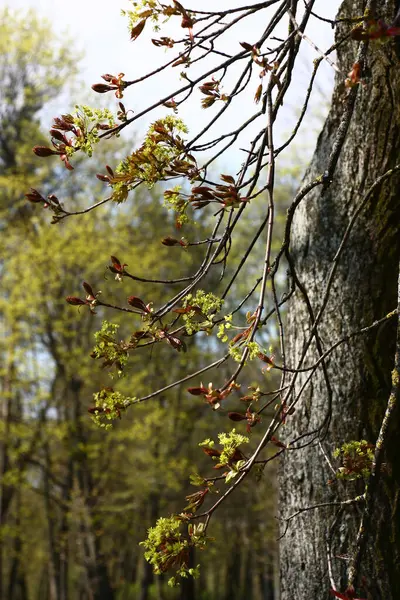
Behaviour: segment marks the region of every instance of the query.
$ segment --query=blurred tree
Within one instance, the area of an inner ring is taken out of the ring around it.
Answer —
[[[59,95],[65,84],[76,76],[79,58],[71,54],[71,39],[66,35],[61,39],[57,39],[51,30],[50,24],[38,16],[34,10],[17,11],[4,7],[1,11],[0,32],[0,76],[2,84],[0,91],[0,166],[1,210],[2,218],[12,219],[16,211],[21,210],[21,189],[29,183],[33,185],[35,180],[35,174],[42,183],[50,169],[33,160],[29,150],[32,138],[41,137],[40,122],[40,114],[47,103]]]

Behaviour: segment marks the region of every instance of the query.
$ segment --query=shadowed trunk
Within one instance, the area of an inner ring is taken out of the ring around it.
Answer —
[[[390,392],[395,343],[396,317],[365,335],[359,335],[338,347],[326,360],[328,383],[320,366],[306,386],[294,414],[288,418],[285,434],[286,442],[308,432],[320,431],[301,440],[302,449],[288,451],[283,456],[280,473],[280,510],[282,519],[309,505],[352,498],[364,491],[364,485],[351,482],[326,483],[334,477],[326,458],[337,468],[338,464],[332,457],[333,450],[347,441],[364,439],[375,444]],[[330,270],[347,226],[371,186],[380,176],[400,162],[400,64],[395,42],[384,44],[371,43],[367,53],[366,85],[359,85],[353,114],[331,186],[322,194],[319,185],[299,204],[293,223],[290,250],[298,280],[306,292],[315,318],[322,303]],[[376,186],[354,225],[340,259],[325,311],[318,328],[322,351],[351,332],[371,324],[396,308],[400,237],[399,232],[400,204],[399,177],[396,173]],[[332,572],[337,588],[343,592],[347,585],[348,558],[354,549],[362,505],[342,508],[331,507],[305,512],[290,522],[280,545],[281,600],[330,599],[329,588],[327,541],[331,540]],[[399,419],[397,414],[396,426],[391,429],[384,459],[386,465],[380,476],[378,495],[356,597],[391,600],[400,597],[400,463],[398,459]],[[325,172],[347,103],[344,74],[337,76],[331,111],[320,137],[306,180],[311,181]],[[295,368],[311,329],[312,317],[298,286],[288,316],[288,365]],[[339,48],[338,62],[343,74],[348,73],[356,59],[358,43],[350,41]],[[346,0],[341,7],[341,18],[362,15],[366,2]],[[378,2],[379,17],[391,24],[396,13],[396,1]],[[314,339],[303,366],[312,365],[319,357]],[[305,371],[297,377],[295,391],[296,395],[311,373]],[[349,31],[350,25],[341,24],[338,32],[340,36]],[[286,526],[282,521],[282,533]]]
[[[95,530],[96,524],[96,502],[94,492],[94,484],[89,462],[84,450],[76,451],[75,467],[86,515],[85,522],[81,524],[87,567],[88,586],[94,600],[114,600],[115,595],[110,581],[106,559],[101,547],[100,540]],[[87,441],[87,435],[82,425],[81,402],[80,392],[83,384],[79,378],[70,378],[70,388],[73,399],[73,433],[76,437],[76,448],[85,448]]]
[[[15,522],[16,534],[14,540],[12,557],[8,585],[8,591],[7,596],[8,600],[28,600],[28,593],[25,576],[24,565],[21,559],[22,544],[21,535],[21,505],[22,495],[21,488],[18,492],[16,513]]]

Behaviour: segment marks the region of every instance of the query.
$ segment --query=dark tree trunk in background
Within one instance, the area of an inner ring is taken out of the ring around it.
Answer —
[[[8,585],[7,600],[28,600],[28,592],[26,582],[23,562],[21,559],[22,544],[20,526],[21,528],[21,502],[22,488],[19,488],[18,493],[15,523],[16,533],[13,546],[13,557],[11,563]]]
[[[96,532],[96,505],[93,479],[88,458],[84,449],[87,443],[87,435],[82,424],[82,401],[80,393],[83,385],[81,379],[72,377],[69,383],[73,404],[73,424],[72,435],[75,436],[76,448],[81,448],[74,457],[75,469],[86,513],[86,522],[81,524],[82,532],[87,564],[87,574],[89,587],[94,600],[114,600],[115,595],[111,583],[105,556],[101,547],[100,540]]]
[[[139,600],[149,600],[150,588],[154,581],[154,576],[153,572],[152,567],[148,561],[144,560],[143,565],[143,570],[140,582],[140,591]],[[158,490],[150,494],[148,510],[149,518],[146,514],[146,519],[150,522],[155,522],[158,516],[159,512],[159,499],[160,501]],[[155,455],[158,455],[158,444],[156,444],[155,451]]]
[[[192,576],[182,580],[180,588],[180,600],[196,600],[196,591],[195,580]],[[188,566],[190,568],[195,568],[196,565],[194,547],[190,551]]]
[[[377,178],[400,161],[400,63],[394,42],[370,45],[367,61],[370,74],[365,87],[359,86],[354,112],[332,184],[322,196],[319,186],[303,200],[296,212],[290,247],[299,281],[306,288],[315,315],[321,303],[330,267],[348,223],[366,191]],[[359,336],[340,346],[326,361],[332,391],[331,421],[328,434],[319,445],[317,440],[302,449],[285,452],[280,469],[280,517],[286,517],[300,508],[322,502],[351,498],[364,489],[351,483],[326,485],[332,474],[320,446],[332,460],[332,451],[346,441],[365,439],[375,444],[389,395],[393,365],[396,322],[396,317],[366,336]],[[399,177],[394,175],[377,188],[358,218],[341,259],[325,313],[319,328],[323,350],[352,331],[374,322],[396,308],[399,255],[400,190]],[[361,507],[349,507],[340,512],[331,507],[304,513],[291,522],[280,546],[281,600],[324,600],[330,598],[326,542],[335,517],[337,524],[333,538],[333,574],[342,591],[346,588],[347,555],[351,554],[359,523]],[[366,587],[358,587],[358,596],[376,600],[394,600],[400,598],[400,463],[399,450],[400,420],[397,414],[396,424],[391,431],[384,459],[387,466],[381,476],[367,549],[361,569]],[[329,411],[327,385],[320,367],[285,427],[286,441],[321,427]],[[344,76],[338,75],[330,113],[320,136],[306,182],[324,173],[346,103],[346,91],[343,85]],[[301,293],[298,289],[289,310],[288,335],[288,365],[295,366],[311,328],[309,314]],[[348,42],[339,49],[338,63],[343,73],[348,73],[356,59],[356,42]],[[340,17],[362,16],[366,2],[347,0],[342,5]],[[377,13],[390,24],[396,13],[396,1],[377,2]],[[314,342],[305,364],[311,364],[318,356]],[[309,373],[303,373],[297,378],[296,393],[300,390]],[[339,32],[348,31],[349,26],[341,25]]]

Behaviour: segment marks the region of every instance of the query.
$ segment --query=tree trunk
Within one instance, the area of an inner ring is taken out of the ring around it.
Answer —
[[[13,543],[12,559],[10,567],[7,597],[8,600],[28,600],[28,594],[25,575],[23,562],[21,559],[22,544],[21,533],[21,517],[22,495],[22,484],[21,482],[17,494],[17,503],[14,528],[15,528],[15,535]]]
[[[86,554],[88,585],[93,594],[93,600],[114,600],[115,595],[110,581],[106,559],[102,551],[99,538],[95,531],[95,507],[94,484],[89,462],[85,450],[76,452],[75,463],[76,474],[85,508],[86,516],[85,522],[81,524],[83,535],[83,542]],[[82,425],[81,404],[80,392],[83,384],[79,378],[71,378],[69,385],[73,399],[73,434],[77,448],[87,446],[87,435]]]
[[[183,579],[180,587],[180,600],[196,600],[196,589],[195,580],[192,576],[187,578]],[[195,557],[195,549],[191,547],[190,551],[188,564],[188,568],[196,568]]]
[[[6,522],[6,515],[9,503],[7,500],[9,493],[9,488],[3,484],[5,474],[7,473],[9,466],[9,440],[11,412],[11,375],[13,368],[11,365],[3,379],[1,388],[2,396],[0,407],[0,419],[2,434],[0,442],[0,598],[3,598],[4,566],[3,561],[4,547],[2,529]]]
[[[400,162],[400,66],[395,42],[384,44],[370,43],[367,55],[366,85],[358,85],[354,110],[331,185],[321,195],[321,186],[316,187],[302,201],[296,211],[291,234],[290,254],[301,289],[297,286],[288,314],[288,366],[296,367],[310,333],[312,321],[321,306],[333,260],[350,219],[376,179]],[[280,510],[282,520],[300,509],[314,504],[349,499],[364,491],[362,483],[332,481],[334,477],[327,458],[336,469],[339,463],[332,456],[333,450],[349,440],[366,440],[375,444],[389,396],[394,358],[396,318],[392,318],[366,335],[358,335],[332,352],[325,361],[329,384],[320,366],[305,388],[293,414],[288,419],[284,435],[287,442],[307,433],[295,446],[304,446],[284,453],[280,471]],[[373,323],[397,307],[397,283],[400,243],[399,228],[400,206],[399,177],[396,173],[376,187],[357,218],[340,259],[327,304],[318,328],[322,351],[351,332]],[[332,541],[332,578],[343,593],[347,585],[348,559],[354,548],[362,508],[362,504],[342,508],[330,507],[304,512],[288,523],[282,522],[282,534],[288,528],[280,544],[281,600],[330,599],[329,588],[327,541]],[[398,415],[396,427],[392,427],[384,459],[386,465],[380,476],[379,489],[366,550],[361,566],[361,578],[357,590],[357,597],[391,600],[400,597],[400,462],[396,454],[400,425]],[[344,77],[342,73],[337,78],[331,109],[317,146],[306,180],[310,182],[325,172],[347,104],[349,91],[344,88]],[[356,59],[358,42],[350,41],[339,48],[338,64],[343,73],[348,73]],[[340,17],[362,16],[366,2],[344,0]],[[397,7],[394,0],[378,3],[379,16],[389,23],[393,21]],[[320,356],[314,338],[303,365],[312,365]],[[298,394],[311,372],[304,372],[297,376],[294,395]],[[306,291],[314,316],[310,316],[301,288]],[[343,23],[337,30],[340,36],[351,27]],[[330,419],[328,433],[325,428],[327,415]]]
[[[143,570],[140,582],[139,600],[148,600],[150,596],[150,587],[154,581],[154,576],[152,568],[148,561],[144,561],[143,566]],[[159,503],[160,499],[158,490],[156,490],[150,494],[148,502],[149,510],[149,516],[147,517],[149,522],[155,522],[159,513]],[[155,443],[155,456],[158,456],[159,450],[158,442]]]

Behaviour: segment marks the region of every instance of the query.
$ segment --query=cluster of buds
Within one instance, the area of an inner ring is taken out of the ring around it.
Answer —
[[[156,330],[155,337],[158,340],[165,340],[171,347],[179,352],[182,351],[186,353],[187,347],[184,341],[177,336],[168,332],[168,327],[164,327],[164,328],[157,331]]]
[[[173,39],[169,37],[163,36],[159,39],[151,39],[151,41],[156,47],[160,47],[164,46],[165,47],[171,48],[173,47],[175,43]]]
[[[187,247],[189,244],[185,238],[183,237],[179,239],[174,238],[170,236],[169,236],[162,239],[161,242],[163,245],[171,247],[172,246],[180,245],[182,247]]]
[[[212,78],[212,80],[204,83],[199,88],[201,92],[205,95],[201,102],[202,108],[208,108],[212,106],[216,101],[220,101],[227,102],[228,96],[220,91],[220,81]]]
[[[79,306],[88,305],[91,313],[96,315],[95,307],[99,304],[98,297],[101,293],[100,291],[94,293],[92,288],[86,281],[82,285],[86,293],[86,297],[85,300],[74,296],[70,296],[66,297],[66,301],[71,305],[75,306]]]
[[[108,268],[111,272],[115,274],[115,280],[121,283],[123,279],[123,275],[125,274],[125,266],[129,266],[128,265],[127,263],[121,263],[117,257],[113,256],[111,256],[111,262],[112,264],[108,266]],[[99,175],[96,176],[99,177]]]
[[[131,41],[135,41],[140,35],[144,29],[148,18],[152,18],[157,21],[159,14],[168,17],[175,15],[182,17],[181,23],[181,27],[189,30],[189,35],[191,42],[194,39],[193,30],[194,21],[191,15],[177,0],[173,0],[173,6],[160,4],[160,7],[154,6],[151,8],[142,12],[138,17],[143,17],[137,24],[133,26],[130,32],[130,37]],[[174,41],[170,38],[162,37],[161,40],[151,40],[157,46],[164,46],[171,47],[174,45]]]
[[[248,201],[248,199],[241,197],[239,191],[236,186],[234,178],[229,175],[222,174],[220,177],[227,185],[222,184],[216,185],[214,189],[208,186],[201,186],[193,187],[189,199],[194,209],[201,209],[211,203],[217,203],[221,205],[225,208],[238,207],[240,204]]]
[[[189,503],[184,509],[185,511],[190,510],[188,511],[194,512],[204,503],[205,498],[209,491],[209,486],[203,489],[187,496],[185,498]]]
[[[106,109],[103,111],[94,111],[87,106],[77,107],[77,112],[73,114],[65,114],[60,117],[55,118],[50,131],[52,147],[37,145],[33,147],[33,152],[40,157],[48,157],[54,155],[58,155],[68,170],[74,170],[70,162],[70,158],[76,151],[80,150],[92,157],[93,145],[99,141],[98,131],[108,131],[114,127],[113,119],[111,117],[111,113]],[[109,122],[99,122],[105,117]],[[70,134],[69,138],[66,134]]]
[[[192,387],[186,390],[191,394],[197,396],[203,396],[206,402],[211,406],[213,410],[217,410],[221,405],[221,401],[231,394],[235,389],[239,389],[240,385],[233,381],[227,387],[220,389],[213,389],[213,384],[211,381],[206,389],[201,382],[200,387]]]
[[[226,466],[233,467],[240,461],[242,461],[246,458],[242,451],[238,448],[235,448],[234,451],[227,461],[228,462],[217,462],[213,469],[220,469],[226,467]],[[201,445],[203,452],[214,460],[218,461],[223,453],[223,451],[216,449],[211,445]]]
[[[267,366],[262,369],[263,374],[264,373],[270,371],[274,366],[274,361],[273,363],[274,355],[269,356],[262,352],[258,352],[257,356],[261,361],[267,364]]]
[[[53,149],[49,147],[38,145],[34,146],[33,151],[38,157],[48,157],[54,155],[59,155],[65,166],[68,170],[73,170],[73,168],[69,161],[69,157],[74,151],[74,141],[66,136],[66,133],[71,133],[78,138],[82,135],[82,133],[79,128],[75,127],[73,116],[69,114],[61,115],[61,118],[55,118],[50,133],[52,140]]]
[[[240,400],[243,402],[257,402],[263,394],[258,386],[249,386],[249,391],[250,389],[252,393],[241,397]]]
[[[372,462],[374,456],[375,446],[365,440],[359,441],[350,441],[334,451],[333,456],[342,460],[342,466],[338,468],[336,476],[339,479],[353,480],[362,478],[366,479],[370,474]]]
[[[247,421],[246,431],[249,433],[251,432],[251,428],[255,426],[261,419],[257,412],[252,412],[249,404],[245,414],[240,413],[236,412],[228,412],[228,416],[231,420],[236,422],[241,421]]]
[[[93,84],[92,87],[93,90],[98,93],[106,93],[110,91],[115,91],[116,98],[121,99],[123,96],[123,91],[127,86],[127,82],[123,81],[124,73],[120,73],[116,76],[109,74],[105,74],[101,76],[103,80],[107,82],[106,84],[101,83]]]
[[[151,308],[151,304],[146,305],[144,301],[138,297],[136,296],[129,296],[127,300],[128,304],[133,307],[145,314],[151,314],[152,310]]]
[[[261,56],[260,51],[257,45],[253,45],[244,41],[239,44],[247,51],[251,52],[251,57],[254,63],[261,68],[259,75],[261,81],[269,71],[276,71],[279,63],[270,64],[265,56]],[[257,88],[254,99],[255,103],[258,104],[261,98],[262,93],[263,89],[262,83],[260,83]],[[279,80],[274,73],[270,77],[275,76],[275,81],[279,86]]]
[[[57,197],[53,194],[48,195],[46,198],[35,189],[31,188],[30,192],[25,194],[25,198],[29,201],[33,203],[41,203],[45,209],[49,208],[54,214],[53,218],[52,223],[55,223],[63,217],[58,216],[62,214],[67,214]]]

